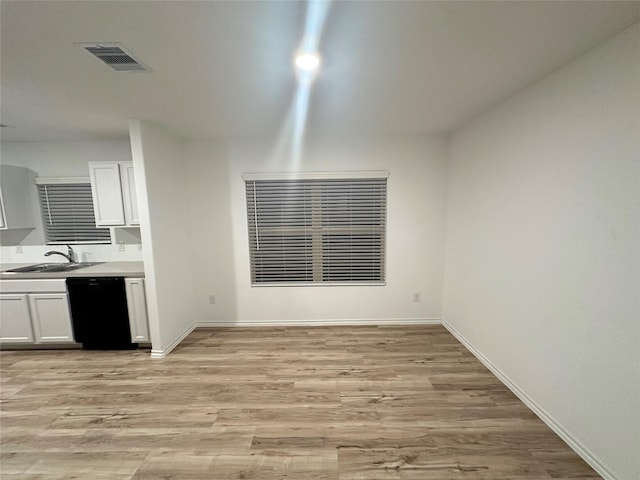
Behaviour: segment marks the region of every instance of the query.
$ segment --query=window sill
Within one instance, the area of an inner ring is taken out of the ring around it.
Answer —
[[[386,281],[380,282],[303,282],[287,282],[255,283],[251,283],[251,287],[343,287],[382,286],[386,286]]]

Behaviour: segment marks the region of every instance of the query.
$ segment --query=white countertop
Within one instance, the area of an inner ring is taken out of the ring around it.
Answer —
[[[0,264],[0,279],[5,280],[32,279],[48,279],[74,277],[96,277],[100,276],[105,277],[113,276],[132,277],[144,277],[144,266],[142,261],[124,262],[107,262],[67,272],[29,272],[11,273],[5,271],[12,269],[28,265],[32,265],[39,262],[25,263]]]

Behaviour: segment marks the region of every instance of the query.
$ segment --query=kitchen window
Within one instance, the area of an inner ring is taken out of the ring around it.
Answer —
[[[244,174],[248,220],[251,278],[252,285],[384,284],[385,276],[387,172],[358,172],[345,174],[306,174],[286,175]]]
[[[46,244],[84,244],[111,243],[111,237],[109,228],[96,228],[90,182],[86,179],[37,179],[37,185],[41,212]]]

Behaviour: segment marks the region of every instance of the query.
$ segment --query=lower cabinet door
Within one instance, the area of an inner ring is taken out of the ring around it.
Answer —
[[[148,323],[144,283],[144,279],[140,278],[125,278],[125,282],[128,312],[130,325],[131,337],[131,341],[135,343],[141,342],[144,343],[150,341]]]
[[[67,343],[74,342],[73,333],[68,301],[68,295],[63,293],[56,293],[52,294],[28,294],[29,302],[35,337],[35,341],[39,343]]]
[[[27,294],[0,294],[0,343],[34,343],[34,337],[28,305]]]

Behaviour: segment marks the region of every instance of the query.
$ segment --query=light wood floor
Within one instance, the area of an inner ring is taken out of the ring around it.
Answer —
[[[332,479],[336,480],[381,479],[514,479],[600,478],[443,328],[439,326],[385,327],[246,328],[199,329],[164,360],[149,360],[149,351],[123,352],[62,351],[2,352],[1,479],[85,479],[89,480],[160,479]]]

